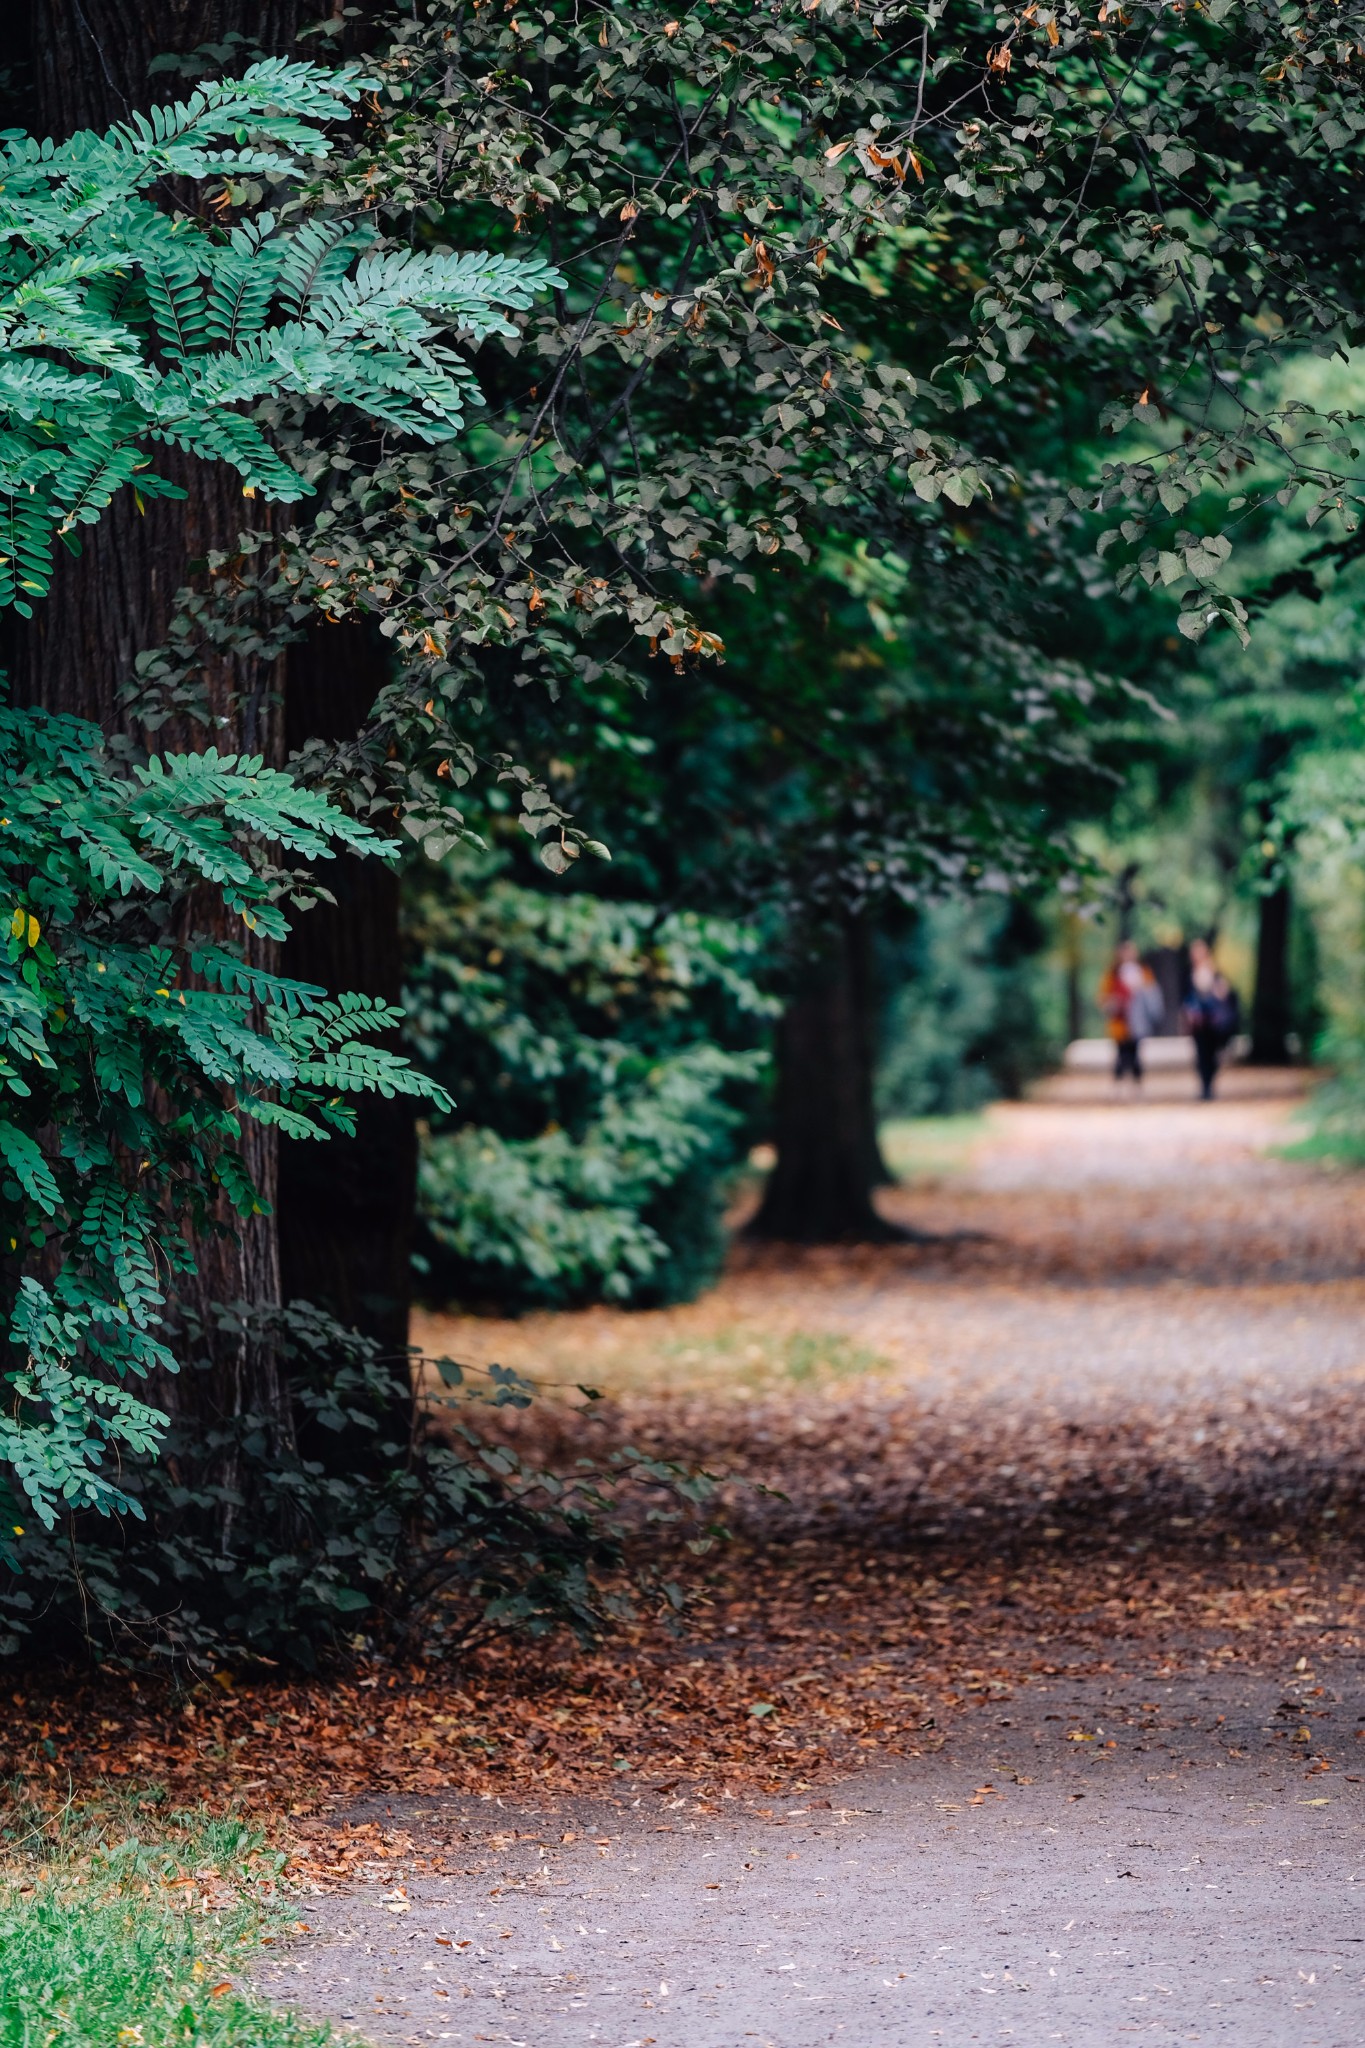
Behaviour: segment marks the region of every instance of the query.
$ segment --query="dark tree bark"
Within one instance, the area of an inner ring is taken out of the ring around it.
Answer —
[[[850,919],[787,1008],[777,1030],[776,1163],[748,1233],[758,1238],[799,1243],[884,1241],[904,1235],[877,1213],[872,1190],[890,1179],[878,1148],[873,1093],[873,1039],[869,951],[865,929]]]
[[[176,593],[187,582],[192,564],[212,549],[232,550],[246,521],[241,482],[233,472],[166,451],[160,467],[188,492],[184,500],[153,500],[141,516],[128,492],[121,494],[97,526],[85,530],[78,560],[60,549],[51,591],[30,622],[15,625],[7,655],[17,701],[90,719],[109,732],[128,728],[119,693],[133,675],[135,657],[165,639]],[[27,100],[15,113],[31,131],[60,138],[82,127],[101,129],[175,91],[173,80],[148,77],[150,59],[165,51],[188,51],[235,28],[266,50],[288,51],[299,29],[297,0],[55,0],[30,0],[5,24],[5,44]],[[274,1216],[266,1214],[194,1243],[194,1269],[177,1286],[175,1306],[205,1333],[193,1350],[205,1369],[183,1372],[158,1390],[172,1414],[207,1427],[249,1412],[272,1417],[283,1440],[291,1433],[289,1402],[272,1343],[247,1323],[221,1328],[214,1305],[233,1301],[268,1308],[280,1300],[279,1248]],[[283,760],[279,665],[224,657],[205,673],[210,708],[229,722],[212,736],[221,744]],[[276,1202],[277,1156],[272,1133],[248,1122],[242,1145],[246,1164],[271,1209]],[[159,735],[161,744],[201,744],[207,735],[186,729]],[[262,524],[258,502],[250,522]]]
[[[1260,897],[1258,942],[1252,1011],[1250,1060],[1255,1064],[1282,1065],[1290,1061],[1288,1038],[1291,1021],[1291,995],[1289,977],[1289,948],[1291,899],[1288,884]]]
[[[289,54],[302,21],[324,12],[294,0],[28,0],[27,9],[19,2],[12,32],[26,41],[35,105],[32,127],[40,134],[62,136],[81,127],[101,129],[176,92],[175,77],[149,76],[151,61],[162,54],[186,54],[235,30],[268,54]]]
[[[266,1309],[295,1296],[311,1299],[376,1337],[391,1356],[404,1355],[409,1297],[408,1263],[415,1180],[415,1130],[404,1104],[364,1106],[357,1140],[290,1148],[281,1168],[275,1134],[248,1123],[244,1138],[245,1161],[273,1213],[194,1244],[195,1273],[178,1288],[177,1306],[204,1328],[203,1371],[183,1373],[160,1391],[173,1414],[210,1425],[249,1412],[273,1415],[283,1438],[291,1429],[289,1393],[268,1340],[217,1326],[213,1305],[235,1301]],[[231,551],[246,521],[240,481],[233,472],[164,452],[158,466],[188,491],[182,501],[153,500],[142,517],[126,492],[85,536],[79,560],[61,554],[50,596],[28,624],[16,624],[7,654],[17,700],[90,719],[111,732],[127,725],[118,700],[139,654],[164,640],[175,596],[210,549]],[[303,23],[330,11],[325,0],[26,0],[0,30],[0,46],[16,68],[26,101],[12,116],[35,133],[60,137],[85,126],[100,129],[177,92],[184,81],[147,72],[153,57],[219,40],[231,29],[268,53],[291,54]],[[319,627],[310,645],[291,650],[286,664],[223,659],[206,676],[211,710],[229,721],[213,732],[162,729],[157,744],[225,746],[262,754],[277,765],[307,736],[351,737],[367,716],[385,676],[383,652],[362,628]],[[397,999],[400,974],[397,879],[378,862],[337,861],[329,874],[340,904],[302,917],[289,947],[288,969],[333,989],[352,988]],[[262,527],[269,510],[256,500],[248,523]],[[395,1377],[396,1397],[407,1400],[406,1363]]]
[[[1068,913],[1065,922],[1065,963],[1066,1027],[1068,1044],[1082,1037],[1084,1025],[1084,1014],[1081,982],[1082,960],[1082,928],[1080,918],[1074,913]]]
[[[284,1297],[308,1299],[376,1340],[395,1367],[397,1397],[407,1401],[406,1353],[416,1168],[416,1127],[411,1101],[371,1099],[360,1104],[357,1137],[319,1144],[284,1140],[280,1153],[280,1243]],[[352,989],[396,1003],[401,995],[399,876],[388,864],[347,855],[320,867],[319,876],[337,900],[300,918],[285,948],[286,971],[332,990]],[[286,729],[291,750],[310,738],[346,741],[364,724],[384,679],[386,660],[382,641],[363,623],[321,627],[289,654]]]
[[[1130,940],[1133,935],[1136,901],[1134,886],[1140,872],[1139,863],[1129,861],[1120,872],[1117,881],[1118,937],[1120,943]]]

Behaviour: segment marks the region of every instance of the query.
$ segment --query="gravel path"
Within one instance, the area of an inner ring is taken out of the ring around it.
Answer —
[[[317,1900],[309,1910],[310,1938],[270,1973],[272,1991],[383,2043],[502,2042],[533,2048],[812,2048],[831,2041],[880,2048],[975,2042],[1103,2048],[1131,2035],[1159,2044],[1204,2040],[1251,2048],[1355,2048],[1365,2036],[1365,1846],[1358,1784],[1304,1778],[1289,1755],[1303,1711],[1353,1722],[1361,1704],[1292,1674],[1286,1686],[1254,1688],[1202,1671],[1181,1682],[1058,1675],[911,1769],[878,1769],[843,1781],[826,1801],[730,1802],[720,1812],[658,1797],[530,1815],[481,1807],[398,1813],[421,1843],[438,1842],[458,1875],[412,1877]]]
[[[979,1151],[954,1181],[889,1197],[894,1213],[962,1236],[934,1247],[741,1263],[708,1303],[646,1319],[594,1315],[509,1328],[497,1356],[615,1363],[626,1426],[669,1430],[688,1451],[719,1448],[787,1489],[788,1501],[754,1511],[770,1560],[800,1529],[822,1529],[824,1585],[838,1585],[840,1542],[894,1546],[900,1572],[938,1571],[885,1620],[913,1675],[957,1625],[930,1602],[953,1573],[978,1660],[1006,1659],[924,1725],[922,1750],[784,1794],[733,1781],[707,1789],[632,1767],[612,1798],[376,1800],[349,1817],[407,1845],[308,1907],[309,1932],[263,1978],[273,1994],[380,2043],[501,2042],[537,2048],[921,2047],[938,2042],[1110,2048],[1121,2039],[1235,2043],[1237,2048],[1358,2048],[1365,2039],[1365,1757],[1365,1647],[1355,1610],[1365,1435],[1355,1417],[1365,1366],[1365,1187],[1272,1156],[1292,1136],[1291,1101],[1239,1076],[1235,1096],[1210,1108],[1167,1100],[1136,1107],[1065,1097],[995,1113]],[[641,1389],[639,1347],[705,1343],[735,1326],[770,1345],[783,1331],[833,1331],[877,1357],[877,1368],[805,1396],[763,1385],[661,1398]],[[1037,1558],[1056,1560],[1050,1633],[1009,1571],[1047,1577]],[[858,1471],[838,1478],[838,1434],[856,1427]],[[1224,1636],[1197,1625],[1196,1584]]]

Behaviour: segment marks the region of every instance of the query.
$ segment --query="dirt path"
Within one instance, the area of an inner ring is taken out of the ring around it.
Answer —
[[[812,2048],[831,2041],[872,2048],[984,2042],[1110,2048],[1118,2040],[1226,2042],[1240,2048],[1355,2048],[1365,2034],[1364,1852],[1356,1787],[1305,1780],[1264,1718],[1278,1693],[1200,1671],[1182,1682],[1057,1676],[919,1766],[864,1772],[817,1801],[730,1802],[718,1813],[681,1800],[570,1807],[552,1817],[483,1810],[403,1815],[419,1839],[435,1837],[461,1870],[319,1900],[308,1916],[315,1935],[272,1972],[272,1990],[384,2042],[503,2042],[531,2048]],[[1316,1694],[1309,1712],[1349,1715],[1348,1705]],[[1284,1693],[1299,1716],[1302,1675]]]
[[[500,2041],[536,2048],[801,2048],[830,2041],[882,2048],[978,2042],[1106,2048],[1119,2039],[1228,2041],[1242,2048],[1356,2048],[1365,2037],[1365,1873],[1362,1504],[1365,1500],[1365,1183],[1281,1160],[1293,1103],[1241,1079],[1238,1095],[1212,1107],[1061,1099],[996,1111],[950,1172],[887,1197],[888,1210],[943,1235],[937,1244],[778,1261],[749,1255],[705,1302],[673,1311],[426,1326],[429,1347],[521,1365],[559,1383],[588,1378],[608,1394],[591,1428],[724,1468],[734,1543],[701,1570],[708,1602],[671,1635],[642,1626],[598,1658],[520,1664],[484,1717],[485,1776],[452,1768],[424,1800],[397,1787],[317,1825],[356,1880],[309,1908],[311,1934],[273,1968],[273,1990],[380,2043]],[[581,1444],[583,1422],[537,1406],[513,1428],[542,1456]]]

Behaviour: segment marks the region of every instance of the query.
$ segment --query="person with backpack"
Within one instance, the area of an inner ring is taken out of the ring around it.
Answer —
[[[1215,964],[1209,944],[1197,938],[1190,944],[1190,989],[1182,1008],[1182,1020],[1194,1043],[1196,1067],[1200,1078],[1202,1100],[1213,1100],[1215,1080],[1221,1056],[1240,1028],[1240,1002],[1235,990]]]

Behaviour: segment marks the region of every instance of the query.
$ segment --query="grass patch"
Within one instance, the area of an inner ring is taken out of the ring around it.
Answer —
[[[738,1326],[692,1337],[670,1339],[661,1344],[651,1366],[651,1383],[681,1390],[703,1390],[721,1381],[756,1389],[783,1384],[819,1384],[886,1369],[887,1359],[838,1332],[769,1332]]]
[[[194,1813],[158,1814],[154,1799],[145,1797],[44,1814],[19,1801],[7,1807],[0,1835],[0,2048],[323,2048],[337,2040],[329,2026],[272,2009],[243,1982],[262,1945],[293,1931],[298,1922],[280,1882],[285,1857],[239,1821]]]
[[[880,1127],[879,1137],[882,1153],[889,1170],[903,1183],[938,1182],[966,1170],[974,1147],[987,1131],[987,1116],[983,1113],[889,1120]]]
[[[784,1289],[760,1282],[757,1291],[743,1276],[722,1283],[697,1301],[649,1311],[599,1305],[574,1311],[539,1311],[515,1320],[420,1313],[414,1318],[413,1340],[427,1358],[494,1359],[524,1374],[546,1399],[581,1406],[581,1389],[590,1388],[608,1397],[703,1396],[720,1400],[781,1393],[798,1386],[814,1389],[897,1369],[894,1359],[860,1340],[860,1333],[822,1327],[799,1286],[790,1301]]]
[[[720,1289],[699,1302],[661,1311],[599,1309],[528,1317],[517,1324],[452,1320],[417,1333],[432,1354],[492,1356],[522,1372],[548,1396],[578,1404],[577,1388],[587,1386],[608,1397],[698,1395],[719,1400],[780,1393],[797,1386],[812,1389],[894,1369],[886,1355],[839,1330],[791,1328],[792,1316],[776,1315],[771,1322],[735,1305]]]
[[[1365,1135],[1319,1131],[1290,1144],[1272,1148],[1271,1156],[1293,1162],[1321,1163],[1358,1169],[1365,1168]]]

